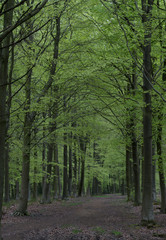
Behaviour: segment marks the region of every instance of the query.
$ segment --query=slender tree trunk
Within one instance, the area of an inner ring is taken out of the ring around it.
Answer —
[[[57,143],[55,143],[54,148],[54,160],[55,164],[54,169],[54,176],[55,174],[54,179],[54,197],[55,199],[59,198],[61,194],[61,189],[60,191],[61,187],[60,178],[59,168],[58,163],[59,165],[58,156],[58,147]]]
[[[47,174],[45,175],[45,179],[43,189],[42,199],[42,203],[50,203],[51,201],[50,189],[51,185],[51,177],[52,165],[53,149],[53,143],[48,143],[47,160]]]
[[[136,129],[135,130],[136,122],[136,112],[135,107],[132,107],[131,114],[131,130],[132,148],[133,168],[134,186],[134,204],[137,206],[139,206],[141,202],[140,195],[140,164],[138,156],[137,142]],[[132,77],[131,88],[132,92],[131,93],[133,96],[134,97],[136,93],[137,85],[136,65],[133,61],[132,72],[133,70]],[[133,54],[136,60],[137,57],[135,52],[133,52]]]
[[[127,143],[126,145],[126,181],[127,197],[127,201],[130,201],[131,199],[131,175],[130,173],[131,169],[130,165],[131,153],[131,149],[128,145]]]
[[[30,70],[28,74],[25,87],[26,97],[26,103],[25,110],[24,123],[23,134],[24,132],[23,139],[23,153],[22,172],[21,192],[21,194],[18,208],[17,210],[18,214],[22,215],[26,215],[27,213],[28,194],[29,186],[29,181],[30,161],[30,150],[31,136],[31,132],[32,124],[30,114],[30,110],[31,90],[31,84],[32,70]]]
[[[157,148],[158,160],[159,178],[160,183],[161,201],[161,213],[166,213],[166,189],[165,182],[164,165],[162,153],[162,142],[163,118],[163,103],[161,99],[159,103],[158,115],[158,119],[157,136]],[[165,85],[166,79],[166,61],[165,52],[166,48],[165,44],[165,40],[163,40],[164,36],[162,38],[162,34],[165,34],[166,30],[166,26],[164,27],[164,31],[163,33],[162,26],[163,26],[160,19],[159,18],[160,36],[160,41],[163,53],[162,58],[163,56],[163,67],[162,80]],[[159,0],[157,0],[157,4],[158,8],[160,8],[160,4]]]
[[[78,194],[79,197],[81,197],[83,192],[84,182],[85,168],[85,160],[84,155],[81,159],[81,175],[79,187]]]
[[[6,122],[7,118],[6,113],[6,107],[7,91],[6,91],[8,79],[8,67],[9,51],[9,47],[11,34],[8,34],[5,39],[1,42],[0,43],[0,240],[1,238],[1,225],[2,211],[3,195],[4,175],[5,155],[5,148],[6,132],[7,134],[6,127]],[[12,25],[13,11],[14,10],[7,11],[5,10],[11,9],[14,5],[14,0],[9,0],[5,2],[5,6],[4,10],[7,12],[4,15],[4,24],[3,29],[5,30],[10,26]],[[1,48],[4,47],[6,48]]]
[[[71,196],[72,192],[72,146],[70,146],[69,144],[69,177],[68,182],[69,196]],[[72,133],[70,137],[72,138]],[[72,145],[72,139],[71,141],[71,145]]]
[[[34,157],[35,163],[34,170],[34,174],[33,189],[33,198],[36,202],[37,198],[37,183],[38,185],[37,181],[38,183],[37,179],[37,175],[36,177],[37,173],[37,149],[35,149]]]
[[[163,117],[163,113],[162,115],[161,110],[159,110],[160,112],[158,117],[159,119],[158,129],[156,130],[158,130],[157,139],[157,147],[158,161],[159,177],[160,183],[161,199],[161,213],[166,213],[166,192],[165,179],[164,170],[162,154],[162,127],[161,122]]]
[[[82,196],[84,184],[85,167],[85,162],[86,148],[86,144],[85,139],[80,138],[80,142],[81,158],[81,173],[79,185],[78,194],[79,197]]]
[[[9,193],[10,193],[9,184],[9,144],[7,141],[6,145],[5,154],[5,195],[4,200],[5,202],[9,202],[10,198]]]
[[[11,85],[13,73],[14,65],[14,46],[12,46],[11,53],[11,62],[9,74],[8,81],[8,89],[7,110],[7,114],[6,123],[7,121],[6,128],[6,135],[8,139],[8,133],[10,122],[10,113],[12,98],[12,92]],[[5,157],[5,199],[4,197],[5,202],[8,202],[10,199],[10,194],[9,177],[9,149],[9,143],[10,142],[6,141],[6,145],[5,152],[6,152]]]
[[[67,139],[67,134],[68,133],[64,132],[64,138],[63,153],[63,190],[62,199],[67,199],[68,195],[68,154]],[[64,96],[64,100],[63,98],[64,101],[63,110],[65,114],[67,110],[66,100],[66,96]],[[63,126],[66,127],[66,125]]]
[[[45,165],[46,157],[46,149],[45,136],[45,132],[46,130],[44,126],[43,127],[43,131],[42,129],[43,133],[43,138],[44,140],[42,146],[42,172],[44,173],[46,170],[46,163]],[[43,173],[42,180],[42,189],[44,185],[44,175]],[[46,117],[44,112],[43,114],[43,118],[45,118]]]
[[[53,158],[54,144],[53,145],[52,140],[51,136],[48,140],[47,149],[47,171],[44,178],[44,182],[42,196],[42,203],[50,203],[51,201],[50,188],[51,190],[51,181],[52,165]],[[56,128],[56,124],[52,122],[50,122],[49,127],[49,135],[50,137],[52,133]],[[49,110],[49,116],[50,120],[52,117],[52,113],[50,108]]]
[[[74,141],[73,159],[74,163],[73,173],[74,171],[74,175],[73,178],[74,176],[73,187],[73,193],[76,198],[77,190],[77,161],[76,148],[76,144]],[[75,137],[74,138],[75,140]]]
[[[97,178],[95,177],[93,177],[92,191],[93,196],[94,195],[98,195],[99,191],[98,193],[98,186],[99,182]]]
[[[63,192],[62,199],[67,199],[68,195],[67,186],[68,186],[68,182],[67,167],[68,158],[67,151],[67,145],[68,144],[64,143],[63,150],[63,161],[64,159],[63,166]],[[67,135],[65,132],[64,134],[64,139],[65,143],[67,139]]]
[[[28,214],[27,213],[27,207],[29,195],[29,181],[30,161],[30,155],[31,151],[30,147],[31,143],[31,136],[32,126],[33,122],[32,122],[30,110],[31,110],[31,81],[32,81],[31,54],[33,52],[32,47],[31,48],[34,38],[32,34],[27,40],[28,42],[29,54],[27,60],[27,64],[29,67],[26,79],[25,86],[25,108],[24,106],[25,113],[24,117],[23,138],[23,156],[22,167],[21,188],[20,199],[18,208],[15,214],[24,215]],[[26,26],[28,29],[30,33],[32,32],[33,26],[31,19],[30,20],[26,22]],[[27,1],[27,5],[30,5],[29,1]]]
[[[157,197],[156,194],[156,175],[155,177],[156,173],[156,159],[154,158],[155,154],[155,145],[153,142],[152,147],[152,155],[153,159],[152,166],[152,188],[153,202],[155,202]]]
[[[81,158],[79,156],[78,165],[78,172],[77,176],[78,176],[77,182],[78,182],[77,188],[78,190],[81,176]]]
[[[139,206],[141,202],[140,197],[140,166],[138,157],[137,148],[137,142],[134,131],[132,134],[132,149],[133,161],[133,165],[134,181],[134,190],[135,194],[134,199],[134,204],[137,206]]]
[[[148,4],[146,0],[142,0],[142,5],[143,15],[142,19],[144,26],[145,33],[144,36],[143,59],[143,77],[144,99],[143,121],[143,125],[144,155],[144,176],[143,191],[142,214],[142,224],[148,225],[146,224],[150,223],[153,223],[154,221],[153,207],[152,190],[152,118],[151,95],[151,91],[152,77],[151,54],[151,28],[152,14],[153,0],[148,0]]]

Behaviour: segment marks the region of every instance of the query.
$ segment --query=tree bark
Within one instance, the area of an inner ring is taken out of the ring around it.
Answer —
[[[28,191],[29,179],[30,158],[30,146],[31,130],[30,130],[35,119],[35,117],[36,113],[34,111],[31,115],[29,111],[30,109],[30,102],[29,104],[30,96],[30,89],[28,90],[30,86],[30,81],[32,72],[32,68],[28,73],[28,77],[26,83],[26,100],[27,98],[26,112],[24,122],[24,128],[23,157],[22,178],[21,192],[21,196],[20,201],[17,212],[19,212],[19,214],[27,214]],[[48,81],[45,85],[42,92],[41,93],[38,97],[36,101],[39,102],[42,96],[44,96],[50,87],[53,81],[53,77],[51,76],[55,75],[56,68],[57,64],[56,60],[58,59],[58,53],[59,47],[58,49],[60,38],[60,19],[58,16],[56,19],[56,30],[57,30],[55,39],[54,44],[53,60],[50,72],[50,77]],[[33,27],[29,28],[32,29],[32,28]],[[30,38],[32,37],[31,35]]]
[[[152,77],[151,54],[151,30],[152,12],[153,2],[152,0],[148,0],[148,4],[146,0],[142,0],[142,8],[143,12],[142,21],[144,25],[144,35],[143,58],[143,80],[144,98],[143,121],[143,138],[144,144],[143,142],[144,148],[144,176],[143,191],[142,214],[142,224],[146,225],[154,222],[153,206],[152,191],[152,112],[151,101]]]
[[[5,202],[9,202],[10,198],[10,194],[9,181],[9,144],[7,141],[5,151],[5,195],[4,200]]]
[[[166,192],[165,179],[164,170],[162,154],[162,122],[163,115],[160,108],[158,118],[159,122],[157,130],[157,147],[158,161],[159,177],[160,184],[161,198],[161,213],[166,213]]]
[[[34,173],[33,188],[33,198],[36,202],[37,198],[37,184],[38,186],[37,175],[36,177],[37,173],[37,158],[38,154],[37,151],[37,147],[35,144],[34,153]],[[37,139],[36,138],[37,132],[37,128],[35,128],[34,133],[34,141],[35,143]]]
[[[14,46],[12,46],[11,53],[11,62],[9,74],[8,81],[8,91],[7,96],[8,94],[7,104],[7,108],[6,115],[7,113],[6,124],[6,136],[8,139],[8,133],[10,122],[10,113],[12,97],[12,92],[11,85],[13,72],[14,64]],[[9,202],[10,198],[10,194],[9,177],[9,160],[10,162],[9,155],[9,143],[10,142],[6,141],[5,154],[5,195],[4,200],[5,202]]]
[[[81,158],[81,174],[80,179],[78,192],[78,196],[81,197],[83,192],[84,183],[85,167],[85,163],[86,147],[86,142],[84,138],[80,138],[80,142]]]
[[[1,227],[2,209],[3,195],[4,175],[5,154],[5,148],[6,132],[7,134],[6,127],[6,122],[7,118],[6,113],[6,107],[7,93],[6,89],[8,80],[8,69],[9,51],[9,47],[11,34],[9,34],[2,40],[0,40],[0,240],[1,238]],[[6,13],[4,15],[4,23],[3,27],[4,31],[9,28],[12,24],[13,14],[13,10],[9,11],[6,10],[11,9],[14,5],[14,0],[9,0],[5,2],[5,9]],[[2,47],[6,47],[4,48],[2,50]]]
[[[62,199],[67,199],[68,195],[68,189],[67,191],[68,181],[67,166],[68,158],[67,143],[66,145],[67,135],[68,134],[64,133],[64,140],[65,142],[63,148],[63,192]]]
[[[27,213],[28,194],[29,188],[29,181],[30,161],[30,151],[31,135],[31,131],[32,125],[30,112],[31,94],[31,83],[32,71],[31,69],[28,73],[28,75],[26,80],[25,91],[26,97],[25,114],[24,118],[23,137],[23,153],[22,172],[21,189],[19,205],[17,210],[18,214],[22,215],[26,215]]]
[[[74,165],[73,172],[74,172],[73,176],[74,174],[73,178],[74,176],[73,187],[73,194],[76,198],[77,190],[77,162],[76,147],[76,142],[74,141],[73,157]],[[76,138],[74,135],[74,139],[75,141],[76,139]]]
[[[42,199],[42,203],[50,203],[51,201],[50,189],[51,187],[51,177],[52,165],[53,149],[53,143],[48,143],[47,149],[48,147],[47,156],[47,172],[45,176],[43,190]]]
[[[159,178],[160,183],[161,201],[161,213],[166,213],[166,189],[165,182],[164,165],[162,153],[162,139],[163,121],[163,103],[161,99],[159,103],[158,115],[158,119],[157,134],[157,148],[158,160]],[[166,79],[166,62],[165,51],[166,49],[165,42],[162,38],[162,34],[163,34],[161,21],[159,18],[160,34],[160,43],[162,48],[163,54],[163,67],[162,80],[165,85]],[[159,0],[157,0],[157,4],[158,8],[160,8],[160,4]],[[166,30],[166,25],[164,28],[164,35]],[[164,39],[164,36],[163,37]]]
[[[136,131],[136,111],[134,106],[132,106],[131,115],[131,130],[132,148],[133,167],[134,186],[134,204],[137,206],[139,206],[141,202],[140,189],[140,164],[138,156],[138,151]],[[134,97],[136,93],[137,85],[136,65],[133,61],[132,71],[134,72],[132,72],[131,93],[133,96]],[[136,52],[134,51],[133,50],[133,54],[136,60],[137,57]]]
[[[153,142],[152,147],[152,156],[153,160],[152,165],[152,194],[153,202],[155,202],[157,197],[156,194],[156,159],[154,159],[155,151],[155,145]]]
[[[55,143],[54,148],[54,160],[55,164],[54,169],[54,176],[55,174],[54,179],[54,197],[55,199],[60,198],[61,194],[61,188],[60,175],[59,168],[58,163],[59,165],[58,156],[58,145],[59,144]]]
[[[134,193],[135,191],[134,200],[134,204],[137,206],[139,206],[141,202],[140,195],[140,166],[138,157],[137,148],[137,142],[134,130],[133,129],[132,136],[132,149],[133,161],[133,165],[134,181]]]
[[[127,201],[130,201],[131,199],[131,175],[130,173],[131,169],[130,164],[131,166],[130,162],[131,156],[131,149],[128,145],[127,143],[126,145],[126,181],[127,197]]]
[[[69,144],[69,175],[68,184],[69,196],[71,196],[72,192],[72,134],[70,134],[71,143],[71,147]]]

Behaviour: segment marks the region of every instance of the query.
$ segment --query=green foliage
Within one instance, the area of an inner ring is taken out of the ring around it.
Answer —
[[[97,232],[96,233],[101,235],[105,233],[105,231],[102,227],[98,226],[94,228],[93,227],[93,231]]]
[[[72,229],[72,233],[77,234],[82,232],[82,230],[80,229]]]
[[[117,237],[122,237],[123,236],[121,232],[114,230],[113,229],[112,234],[115,235]]]
[[[107,185],[118,184],[125,178],[125,155],[126,145],[131,145],[132,141],[131,134],[133,130],[141,149],[143,141],[142,109],[144,105],[143,99],[142,74],[143,55],[141,46],[144,42],[144,27],[140,16],[142,13],[140,3],[136,6],[134,2],[130,0],[127,4],[122,1],[117,1],[118,7],[108,1],[102,2],[93,0],[84,0],[70,1],[64,9],[65,1],[51,1],[33,20],[34,28],[30,30],[26,22],[12,32],[16,42],[21,34],[24,38],[34,29],[33,41],[29,42],[27,37],[14,46],[14,65],[12,77],[12,100],[9,131],[10,159],[10,183],[14,185],[16,181],[20,181],[23,145],[24,119],[27,112],[25,108],[26,104],[25,87],[28,69],[32,67],[32,74],[30,114],[36,113],[32,128],[32,132],[37,129],[36,140],[33,133],[31,139],[31,154],[30,183],[40,183],[43,176],[47,175],[47,143],[59,144],[59,163],[51,162],[52,166],[59,165],[61,181],[63,166],[63,145],[71,146],[76,151],[77,165],[81,156],[79,138],[87,136],[88,142],[86,148],[85,173],[85,188],[92,187],[94,176],[99,180],[102,189],[106,189]],[[153,138],[156,142],[158,124],[163,125],[162,158],[166,158],[166,149],[165,145],[166,127],[164,117],[161,122],[157,116],[160,108],[165,116],[166,109],[161,100],[160,95],[165,98],[165,84],[162,80],[163,69],[162,64],[165,57],[165,49],[161,45],[165,46],[165,23],[160,24],[165,14],[155,6],[153,10],[156,20],[152,23],[154,31],[152,35],[152,65],[154,73],[153,85],[155,89],[152,95],[154,116],[153,121]],[[56,32],[56,16],[60,16],[61,27],[60,40],[58,47],[59,54],[58,59],[54,59],[54,48]],[[14,17],[14,23],[18,18],[20,14],[25,13],[28,7],[24,5],[16,10]],[[46,93],[42,94],[43,89],[50,78],[54,79],[52,85]],[[135,72],[137,79],[137,85],[135,91],[131,87],[131,78]],[[64,132],[68,135],[72,133],[73,138],[64,139]],[[45,159],[42,159],[43,144],[46,148]],[[52,65],[56,65],[55,75],[51,74]],[[134,114],[134,127],[131,127],[131,121]],[[56,174],[52,173],[51,180],[52,182]],[[0,28],[2,25],[2,19],[0,19]],[[64,107],[64,97],[66,102],[66,107]],[[11,53],[9,61],[11,67]],[[37,157],[33,156],[36,150]],[[99,156],[94,158],[94,153]],[[165,6],[161,2],[161,8]],[[35,30],[38,25],[39,31]],[[52,20],[45,25],[48,20]],[[164,160],[164,170],[166,164]],[[94,151],[94,142],[96,146]]]

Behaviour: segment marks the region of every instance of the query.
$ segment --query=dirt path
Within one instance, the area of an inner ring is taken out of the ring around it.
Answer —
[[[156,228],[148,229],[139,225],[140,219],[140,207],[135,207],[125,201],[125,197],[117,195],[106,195],[102,197],[82,198],[77,198],[66,201],[56,201],[51,204],[43,205],[35,203],[29,206],[29,210],[30,216],[20,217],[15,217],[11,215],[15,208],[14,206],[9,209],[4,216],[2,222],[3,236],[4,240],[78,240],[80,239],[85,240],[107,240],[111,239],[130,240],[153,240],[166,239],[166,230],[165,226],[166,220],[166,216],[159,214],[156,209],[156,218],[158,225]]]

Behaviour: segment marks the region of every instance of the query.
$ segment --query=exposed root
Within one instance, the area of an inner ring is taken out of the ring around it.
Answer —
[[[156,224],[155,221],[151,220],[150,221],[142,220],[141,222],[141,226],[144,226],[148,228],[148,229],[153,228],[157,225]]]
[[[28,216],[30,215],[26,212],[15,211],[13,214],[13,216]]]

